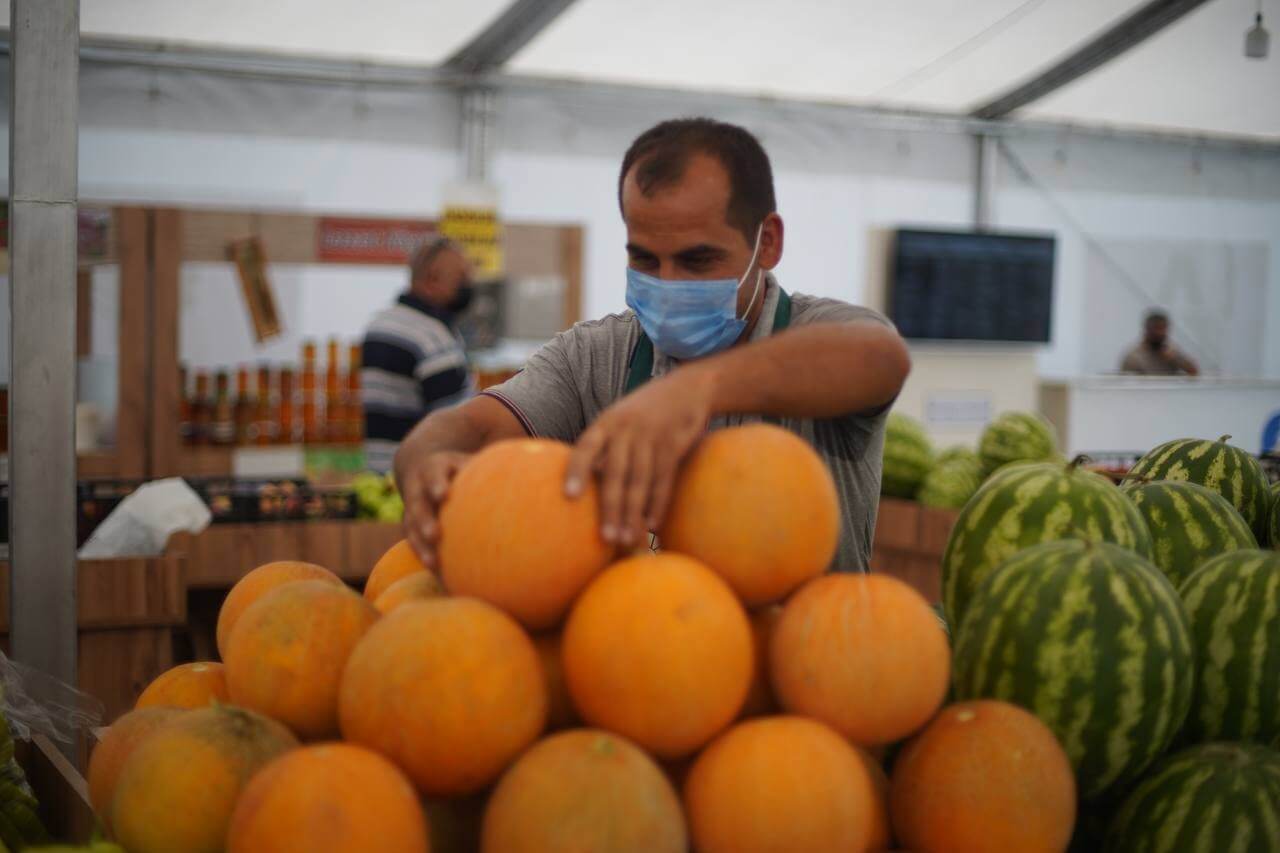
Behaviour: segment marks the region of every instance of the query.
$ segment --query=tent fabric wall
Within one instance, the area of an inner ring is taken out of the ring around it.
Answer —
[[[508,91],[500,97],[492,178],[499,188],[503,215],[514,220],[570,222],[585,225],[584,312],[589,317],[623,308],[624,235],[616,204],[617,164],[634,134],[670,114],[697,112],[743,123],[758,133],[773,157],[781,211],[787,223],[787,253],[778,272],[786,287],[865,302],[884,271],[871,243],[873,232],[902,225],[969,227],[971,211],[972,140],[967,135],[931,129],[926,122],[876,128],[838,110],[815,113],[788,105],[697,95],[676,102],[642,94],[626,99],[588,86]],[[291,83],[186,72],[85,65],[81,73],[80,190],[84,199],[429,217],[440,211],[443,188],[462,174],[456,95],[451,92]],[[1088,239],[1260,240],[1269,246],[1264,375],[1280,376],[1280,160],[1275,150],[1241,150],[1063,132],[1014,134],[1006,143],[1035,181],[1002,162],[994,208],[996,227],[1054,232],[1060,240],[1053,343],[1040,354],[1041,372],[1050,376],[1077,375],[1088,340],[1086,289]],[[306,311],[311,323],[326,323],[325,308]],[[228,309],[243,324],[235,304]]]

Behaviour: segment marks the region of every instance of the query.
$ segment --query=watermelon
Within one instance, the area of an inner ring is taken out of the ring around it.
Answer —
[[[917,500],[923,505],[936,508],[961,509],[977,491],[981,484],[981,472],[977,462],[963,459],[954,459],[949,462],[937,465],[926,475],[917,495]]]
[[[1212,743],[1191,748],[1164,758],[1125,800],[1108,828],[1104,850],[1108,853],[1271,853],[1280,850],[1280,753],[1266,747],[1235,743]]]
[[[1272,485],[1272,496],[1267,539],[1273,549],[1280,550],[1280,480]]]
[[[1177,587],[1197,568],[1209,559],[1231,551],[1256,548],[1257,543],[1249,527],[1233,506],[1218,494],[1194,483],[1173,481],[1154,481],[1145,483],[1132,482],[1122,487],[1122,492],[1133,501],[1142,515],[1152,536],[1155,563]]]
[[[887,417],[884,445],[881,486],[881,493],[890,497],[913,499],[925,476],[933,465],[933,449],[923,426],[913,418],[894,412]]]
[[[1011,462],[1024,461],[1043,461],[1053,456],[1057,453],[1056,439],[1052,425],[1040,414],[1025,412],[1006,412],[998,417],[985,428],[980,438],[978,452],[985,476],[990,476],[999,468]]]
[[[987,481],[962,510],[952,531],[943,556],[942,573],[943,598],[951,625],[959,625],[972,592],[995,567],[1021,549],[1044,542],[1072,538],[1111,542],[1130,549],[1148,559],[1153,555],[1150,535],[1136,507],[1104,476],[1079,468],[1079,460],[1068,465],[1053,463],[1021,463],[1008,466]]]
[[[1192,744],[1214,740],[1248,740],[1266,743],[1280,735],[1280,553],[1253,549],[1235,551],[1208,561],[1179,588],[1188,614],[1197,661],[1197,674],[1192,708],[1186,722],[1185,739]]]
[[[1023,550],[997,568],[978,588],[956,634],[952,676],[958,700],[996,698],[1030,709],[1055,733],[1073,765],[1082,799],[1091,799],[1136,780],[1144,769],[1166,749],[1180,729],[1190,704],[1195,664],[1186,614],[1174,588],[1153,564],[1130,550],[1108,543],[1069,540],[1043,544]]]
[[[938,452],[935,461],[935,465],[939,466],[960,460],[968,461],[980,466],[980,460],[975,450],[959,445],[955,445]]]
[[[1265,545],[1267,541],[1267,512],[1270,500],[1266,475],[1259,462],[1245,451],[1226,443],[1230,436],[1224,436],[1218,441],[1183,439],[1166,442],[1144,455],[1129,472],[1128,477],[1136,481],[1169,480],[1194,482],[1220,494],[1237,509],[1253,531],[1258,542]]]

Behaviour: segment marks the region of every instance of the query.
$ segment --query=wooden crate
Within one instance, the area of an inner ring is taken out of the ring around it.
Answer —
[[[184,562],[180,558],[85,560],[78,563],[78,688],[103,702],[108,722],[133,706],[139,694],[151,680],[174,664],[173,631],[185,625],[187,617]],[[9,563],[0,563],[0,638],[8,648],[9,606]]]
[[[895,576],[915,588],[932,604],[941,600],[941,561],[952,528],[958,515],[958,511],[926,508],[912,501],[884,498],[880,502],[870,566],[871,570]]]
[[[56,745],[43,735],[35,735],[31,742],[15,742],[15,755],[27,778],[39,803],[39,813],[42,822],[56,842],[74,844],[85,844],[91,836],[96,822],[89,799],[87,781],[71,761],[59,751]]]
[[[324,566],[349,582],[358,585],[367,577],[378,557],[403,537],[401,525],[358,520],[319,521],[213,525],[197,536],[176,537],[170,544],[169,552],[183,555],[186,560],[186,582],[190,589],[227,589],[256,566],[279,560],[303,560]]]

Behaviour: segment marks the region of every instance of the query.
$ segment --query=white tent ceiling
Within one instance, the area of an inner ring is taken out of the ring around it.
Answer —
[[[577,0],[505,66],[508,73],[956,113],[963,114],[1041,71],[1143,4],[1144,0],[920,0],[909,4],[850,0]],[[438,65],[508,7],[510,0],[237,0],[82,0],[82,34],[143,42],[416,65]],[[1242,55],[1243,32],[1252,20],[1255,0],[1211,0],[1136,48],[1015,114],[1020,117],[1280,139],[1280,43],[1267,61],[1249,60]],[[1272,31],[1280,31],[1280,0],[1262,0]]]

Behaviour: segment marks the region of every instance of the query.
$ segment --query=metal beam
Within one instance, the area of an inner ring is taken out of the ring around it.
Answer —
[[[884,107],[800,98],[779,99],[774,97],[509,74],[500,71],[486,76],[483,82],[501,96],[548,95],[597,100],[607,104],[660,103],[672,114],[694,114],[726,108],[772,114],[784,111],[790,120],[838,121],[850,127],[909,132],[989,134],[1002,139],[1075,136],[1177,145],[1193,145],[1206,151],[1250,152],[1269,157],[1280,154],[1280,138],[1149,129],[1101,123],[1088,124],[1032,119],[983,120],[970,115],[918,109]],[[427,87],[463,91],[478,84],[474,76],[430,66],[411,66],[291,56],[259,52],[193,47],[101,37],[81,39],[80,63],[87,67],[124,67],[286,83],[419,90]],[[10,55],[9,31],[0,27],[0,56]]]
[[[483,30],[446,60],[443,65],[445,69],[471,74],[482,74],[501,67],[562,13],[575,0],[514,0],[511,5]]]
[[[1208,0],[1151,0],[1044,71],[972,111],[974,117],[986,120],[1000,119],[1056,90],[1122,54],[1206,2]]]
[[[74,418],[75,393],[77,141],[79,0],[11,0],[12,49],[10,55],[10,298],[11,302],[10,481],[11,638],[14,658],[69,684],[76,685],[77,609]]]

